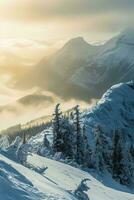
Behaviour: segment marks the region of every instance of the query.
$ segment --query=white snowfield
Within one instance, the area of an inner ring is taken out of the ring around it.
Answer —
[[[86,172],[63,163],[35,155],[29,156],[28,162],[35,167],[48,167],[43,174],[40,174],[31,169],[29,169],[9,159],[2,155],[0,155],[0,200],[60,200],[78,200],[78,198],[74,196],[74,192],[79,184],[83,179],[90,179],[86,181],[86,182],[89,189],[87,193],[89,200],[134,200],[134,194],[131,190],[126,188],[126,187],[119,184],[112,180],[112,178],[108,175],[102,178],[96,177],[91,173]]]

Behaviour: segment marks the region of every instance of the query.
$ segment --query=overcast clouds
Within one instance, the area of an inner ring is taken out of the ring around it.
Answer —
[[[132,0],[22,0],[4,0],[2,1],[1,2],[1,15],[4,15],[5,18],[4,12],[2,12],[3,8],[8,11],[7,16],[10,16],[10,18],[14,18],[16,20],[18,16],[18,20],[21,16],[23,20],[26,19],[32,19],[33,17],[41,19],[49,17],[72,15],[72,16],[85,15],[89,15],[87,16],[94,15],[98,15],[98,14],[106,12],[107,13],[112,11],[113,12],[124,12],[124,14],[130,14],[131,11],[133,14],[134,5],[134,1]]]
[[[99,23],[101,23],[99,30],[104,28],[104,30],[111,31],[111,26],[119,30],[127,26],[133,25],[134,9],[134,0],[2,0],[0,4],[0,17],[1,21],[15,21],[20,22],[22,21],[36,23],[41,23],[54,20],[55,21],[56,19],[63,22],[65,19],[65,23],[72,25],[72,20],[75,26],[75,20],[79,19],[82,27],[88,25],[87,21],[90,21],[90,24],[95,23],[91,28],[97,29]]]

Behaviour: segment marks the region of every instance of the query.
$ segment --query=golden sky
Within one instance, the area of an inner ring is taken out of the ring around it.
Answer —
[[[0,37],[5,38],[18,37],[22,38],[38,39],[50,41],[64,40],[68,38],[78,36],[76,35],[81,35],[85,36],[88,40],[93,42],[106,40],[114,34],[125,28],[133,23],[134,13],[133,15],[134,1],[132,0],[0,0]]]

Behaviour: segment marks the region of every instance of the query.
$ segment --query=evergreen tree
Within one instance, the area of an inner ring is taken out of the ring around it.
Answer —
[[[19,161],[22,165],[26,165],[27,161],[28,154],[29,155],[31,155],[30,151],[31,153],[32,151],[32,146],[30,144],[26,143],[25,144],[21,144],[18,149],[17,152],[17,156]]]
[[[25,144],[26,144],[26,133],[24,131],[23,136],[22,143]]]
[[[125,137],[127,137],[124,132],[124,130],[116,130],[113,139],[113,168],[112,166],[113,172],[113,178],[114,178],[121,183],[126,185],[129,184],[130,184],[131,177],[133,176],[134,167],[132,158],[131,153],[131,144],[130,142],[130,146],[125,142],[129,140],[129,139]]]
[[[103,170],[104,168],[104,166],[106,158],[105,157],[107,156],[105,155],[106,153],[105,147],[107,146],[107,143],[105,135],[103,134],[103,130],[101,126],[100,125],[96,125],[94,129],[95,139],[95,149],[94,156],[95,168],[98,170]]]
[[[122,158],[121,153],[121,146],[120,144],[121,136],[119,132],[119,131],[116,130],[114,134],[113,141],[113,160],[112,158],[113,162],[113,177],[116,178],[117,178],[117,176],[121,173],[120,171],[120,166],[121,168],[120,163],[120,162]]]
[[[18,150],[22,143],[22,141],[21,137],[17,136],[15,139],[6,150],[7,155],[10,155],[13,160],[18,160],[17,154]]]
[[[5,135],[2,135],[0,138],[0,149],[6,150],[9,146],[9,136]]]
[[[75,128],[76,140],[76,162],[80,164],[82,163],[83,156],[82,145],[82,136],[81,123],[80,114],[81,114],[79,109],[79,105],[77,105],[74,109],[74,124]]]
[[[92,150],[91,150],[89,145],[88,140],[86,133],[86,128],[85,123],[82,130],[82,155],[83,153],[82,163],[84,166],[91,167],[92,165]]]
[[[62,111],[61,113],[59,106],[60,108],[60,104],[57,104],[55,108],[55,111],[53,115],[54,117],[52,121],[53,123],[53,148],[54,152],[62,152],[62,147],[63,143],[61,129],[61,121],[63,117],[62,116]]]
[[[74,144],[74,127],[72,123],[70,122],[68,117],[64,117],[62,120],[61,131],[63,144],[62,147],[62,152],[64,156],[69,158],[72,159],[74,158],[74,154],[73,150]]]
[[[47,138],[46,134],[44,134],[43,143],[43,147],[45,147],[49,148],[50,146],[50,144]]]

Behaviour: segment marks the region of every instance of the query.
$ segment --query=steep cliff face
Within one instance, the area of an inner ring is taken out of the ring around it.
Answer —
[[[124,83],[118,84],[112,87],[103,95],[101,99],[93,110],[85,113],[83,116],[84,121],[89,144],[92,150],[92,161],[94,166],[99,169],[108,169],[117,180],[124,184],[129,184],[133,182],[134,174],[134,85],[133,81],[128,83]]]

